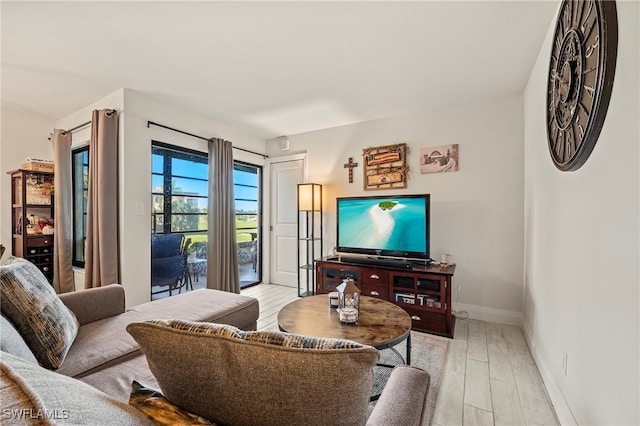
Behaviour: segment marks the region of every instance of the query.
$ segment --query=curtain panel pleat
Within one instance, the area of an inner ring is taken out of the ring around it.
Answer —
[[[207,287],[234,293],[240,293],[235,216],[235,204],[233,170],[233,157],[232,142],[214,138],[208,141],[209,150],[208,199],[208,245],[207,268]]]
[[[97,287],[120,282],[118,207],[118,125],[119,119],[118,112],[113,110],[94,110],[92,115],[90,147],[89,152],[89,167],[85,267],[85,288]]]
[[[72,266],[73,248],[72,211],[72,185],[71,152],[72,134],[59,129],[55,129],[52,137],[55,169],[54,178],[54,186],[55,190],[54,203],[55,225],[53,259],[53,285],[56,292],[61,293],[71,292],[75,290],[75,286]]]

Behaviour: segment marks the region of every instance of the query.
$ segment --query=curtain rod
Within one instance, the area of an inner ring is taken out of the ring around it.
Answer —
[[[184,131],[167,126],[154,122],[148,120],[147,125],[148,129],[152,125],[173,131],[179,133],[207,141],[211,139],[197,135]],[[261,156],[264,158],[269,158],[268,155],[256,152],[242,148],[234,146],[231,148],[235,149],[256,155]]]
[[[91,124],[91,120],[88,121],[72,128],[68,130],[65,131],[67,132],[72,132],[88,125]]]
[[[91,124],[91,120],[76,126],[68,130],[63,130],[63,132],[71,133],[77,130],[90,124]],[[51,140],[51,137],[49,137],[48,140]]]

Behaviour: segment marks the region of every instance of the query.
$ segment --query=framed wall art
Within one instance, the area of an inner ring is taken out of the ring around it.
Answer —
[[[364,176],[363,185],[365,190],[396,189],[407,188],[407,176],[409,169],[406,160],[408,149],[406,143],[375,147],[363,149]]]
[[[446,145],[423,148],[420,149],[420,170],[421,174],[432,173],[449,172],[458,171],[459,155],[458,144],[453,144],[451,145]]]

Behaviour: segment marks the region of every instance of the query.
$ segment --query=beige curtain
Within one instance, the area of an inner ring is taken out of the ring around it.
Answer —
[[[118,189],[118,112],[113,110],[94,110],[92,116],[89,155],[89,167],[85,264],[85,288],[97,287],[120,282],[119,258]]]
[[[54,179],[55,194],[54,199],[55,222],[53,263],[54,267],[53,285],[56,293],[64,293],[74,291],[75,287],[72,265],[73,248],[72,211],[71,143],[72,139],[71,133],[59,129],[55,129],[52,137],[53,145],[55,170]]]
[[[237,249],[236,238],[232,143],[222,139],[209,139],[209,168],[208,179],[209,183],[208,202],[208,245],[207,268],[207,287],[235,293],[240,293]]]

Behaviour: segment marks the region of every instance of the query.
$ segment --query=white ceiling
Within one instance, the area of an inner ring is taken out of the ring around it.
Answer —
[[[503,95],[522,92],[559,3],[555,1],[289,2],[56,2],[2,2],[2,106],[60,119],[121,88],[135,89],[194,112],[241,127],[265,139]]]

